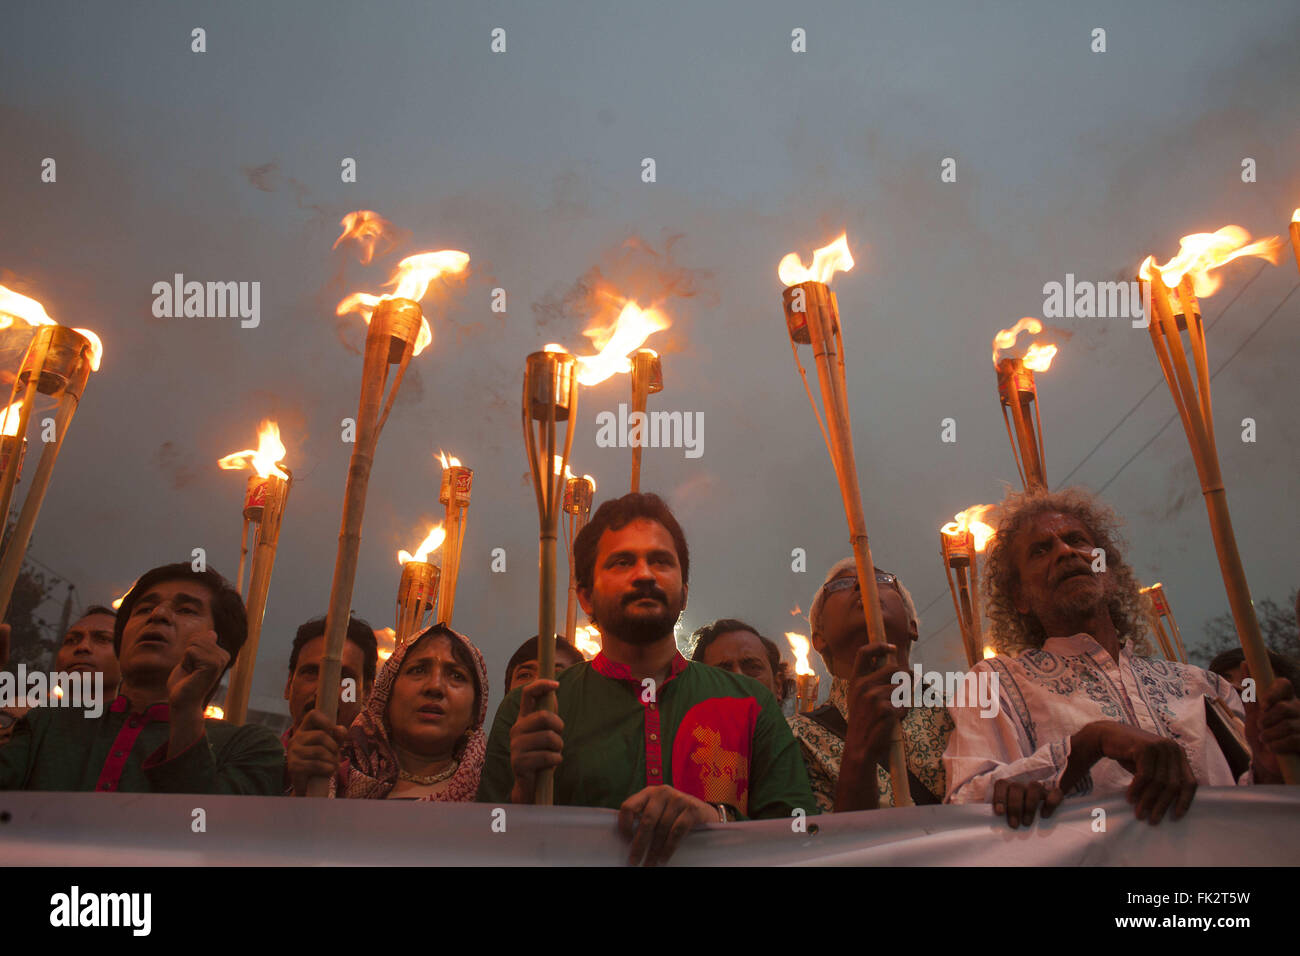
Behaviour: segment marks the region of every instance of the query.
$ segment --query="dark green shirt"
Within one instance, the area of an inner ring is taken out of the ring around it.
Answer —
[[[155,704],[142,715],[131,713],[125,697],[120,697],[97,718],[88,717],[80,708],[41,707],[28,712],[15,726],[11,740],[0,746],[0,790],[198,793],[276,795],[282,792],[285,754],[276,736],[269,729],[254,725],[236,726],[221,720],[205,719],[205,735],[180,754],[163,760],[170,732],[167,704]]]
[[[555,774],[554,803],[561,805],[619,808],[626,799],[649,785],[665,784],[712,804],[728,804],[744,818],[786,817],[799,808],[811,815],[818,812],[798,747],[772,694],[755,680],[675,656],[668,679],[652,691],[631,677],[626,668],[599,654],[593,661],[570,666],[559,675],[558,711],[563,722],[563,761]],[[508,803],[513,788],[509,736],[520,707],[521,689],[509,693],[495,716],[477,798],[481,802]]]

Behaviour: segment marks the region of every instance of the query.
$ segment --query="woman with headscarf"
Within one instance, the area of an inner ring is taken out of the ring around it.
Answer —
[[[350,727],[341,747],[332,748],[317,735],[296,734],[292,746],[301,747],[305,759],[310,753],[318,766],[333,765],[330,795],[363,799],[415,799],[464,803],[474,800],[486,752],[486,736],[483,729],[487,709],[488,683],[484,657],[468,639],[444,625],[434,625],[398,648],[384,665],[365,707]]]

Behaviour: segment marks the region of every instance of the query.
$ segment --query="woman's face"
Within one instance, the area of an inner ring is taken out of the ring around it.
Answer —
[[[394,684],[388,707],[388,717],[394,744],[408,751],[430,757],[450,753],[458,740],[470,728],[475,698],[473,674],[453,655],[451,639],[443,634],[421,639],[406,655]]]

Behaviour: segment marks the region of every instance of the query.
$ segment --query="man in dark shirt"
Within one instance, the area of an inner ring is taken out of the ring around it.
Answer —
[[[13,738],[0,749],[0,789],[275,794],[281,790],[284,753],[273,733],[256,725],[238,726],[204,717],[204,710],[222,676],[246,640],[247,624],[243,603],[237,591],[213,570],[195,572],[185,563],[161,566],[144,574],[125,597],[115,620],[114,639],[122,676],[121,690],[111,706],[96,718],[79,709],[49,706],[30,711],[16,726]]]

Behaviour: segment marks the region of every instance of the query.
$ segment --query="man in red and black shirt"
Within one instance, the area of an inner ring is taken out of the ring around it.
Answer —
[[[666,861],[686,833],[699,824],[817,812],[799,750],[770,691],[752,678],[685,660],[676,647],[673,629],[686,603],[690,559],[681,528],[663,501],[653,494],[633,494],[602,504],[574,543],[579,602],[602,636],[603,650],[594,660],[569,666],[556,681],[539,680],[509,694],[496,715],[477,799],[484,802],[532,803],[538,771],[555,768],[554,800],[557,804],[617,808],[621,830],[632,839],[630,863]],[[551,690],[557,692],[558,714],[538,709],[538,700]]]
[[[215,570],[193,571],[188,563],[155,568],[142,576],[125,597],[116,617],[114,635],[122,679],[119,695],[98,717],[80,709],[51,706],[36,708],[18,722],[12,739],[0,749],[0,789],[119,792],[243,793],[272,795],[281,792],[284,752],[271,730],[253,725],[241,726],[204,718],[204,710],[221,677],[247,638],[246,612],[239,594]]]

